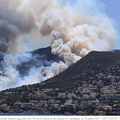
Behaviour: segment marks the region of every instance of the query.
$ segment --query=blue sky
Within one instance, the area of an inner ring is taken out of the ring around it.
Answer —
[[[120,36],[119,38],[120,34],[120,0],[99,0],[99,1],[104,3],[105,5],[105,11],[107,15],[111,18],[112,18],[115,23],[115,26],[118,32],[118,37],[116,41],[116,43],[114,49],[120,49]]]

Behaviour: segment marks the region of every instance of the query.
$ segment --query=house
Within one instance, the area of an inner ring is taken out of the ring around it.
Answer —
[[[99,107],[103,109],[106,110],[112,110],[112,107],[108,105],[104,105],[104,106]]]
[[[111,73],[110,75],[109,73],[106,78],[108,79],[112,77]]]
[[[114,94],[108,94],[108,98],[114,98]]]
[[[79,111],[75,114],[78,115],[82,115],[83,113],[83,111]]]
[[[16,103],[22,103],[20,101],[16,101]]]
[[[32,96],[33,93],[29,93],[29,96]]]
[[[34,103],[24,103],[23,106],[26,107],[34,107]]]
[[[74,105],[78,105],[78,100],[74,100],[73,103]]]
[[[35,94],[33,94],[32,93],[31,98],[35,99],[39,98],[39,95]],[[42,97],[41,96],[41,98],[42,98]]]
[[[113,85],[118,86],[120,85],[120,82],[116,82],[118,83],[114,83]]]
[[[110,86],[105,86],[102,88],[101,89],[102,94],[104,92],[105,94],[105,91],[110,90]]]
[[[74,100],[70,99],[66,101],[66,104],[72,104],[74,102],[72,101]]]
[[[94,86],[96,84],[96,80],[93,80],[92,83]]]
[[[111,84],[114,84],[115,80],[116,80],[115,76],[111,76],[110,81],[111,79]]]
[[[79,97],[76,97],[77,100],[81,100],[83,98]]]
[[[83,88],[82,93],[81,91],[82,95],[84,93],[89,93],[91,92],[87,89],[89,88]]]
[[[110,93],[116,94],[118,92],[114,89],[116,88],[111,88],[111,92]]]
[[[89,88],[90,93],[94,92],[96,90],[96,86],[92,87],[94,88]]]
[[[82,97],[82,99],[88,99],[89,97],[89,95],[87,94],[83,94]]]
[[[114,104],[113,107],[115,107],[119,106],[119,104]]]
[[[17,94],[17,92],[4,92],[4,95],[13,95]]]
[[[88,89],[93,88],[93,86],[94,85],[90,84],[86,87],[88,87]]]
[[[120,99],[120,94],[116,94],[115,97]]]
[[[87,84],[83,84],[82,87],[85,88],[87,87]]]
[[[61,102],[58,100],[55,101],[56,104],[60,104]]]
[[[2,104],[1,106],[5,107],[9,106],[7,104]]]
[[[54,104],[56,101],[53,99],[51,99],[47,102],[50,104]]]
[[[80,103],[80,107],[84,107],[82,108],[87,107],[87,101],[83,101]]]
[[[25,92],[21,92],[21,96],[23,94],[25,94]]]
[[[34,106],[40,106],[40,107],[45,105],[46,103],[47,105],[47,101],[45,100],[40,100],[39,103],[38,103]]]
[[[58,88],[54,89],[57,91],[60,89]]]
[[[103,85],[102,80],[100,80],[97,82],[97,86],[99,86]]]
[[[101,106],[109,105],[109,101],[107,99],[106,101],[101,101],[100,104],[101,102]]]
[[[56,109],[60,108],[59,107],[59,104],[53,104],[52,103],[51,108]]]
[[[58,98],[66,98],[66,93],[58,93]]]
[[[82,90],[82,88],[80,87],[78,87],[76,92],[81,92]]]
[[[82,81],[83,84],[86,84],[86,81]]]
[[[91,98],[96,98],[96,93],[92,93],[89,95],[89,98],[93,99]]]
[[[68,108],[72,108],[71,107],[75,108],[75,105],[73,104],[69,104],[65,103],[64,106],[64,107]]]
[[[42,89],[43,93],[51,92],[53,89],[43,89],[43,91]]]
[[[0,99],[0,102],[5,101],[7,100],[5,99]]]
[[[98,76],[99,77],[103,77],[103,73],[99,73]]]
[[[107,94],[102,94],[101,93],[100,98],[104,99],[107,98]]]
[[[69,115],[73,115],[69,112],[64,112],[64,115],[71,116]]]
[[[38,90],[37,93],[38,94],[44,94],[44,91],[42,91]]]
[[[98,101],[100,100],[91,100],[87,102],[88,106],[94,103],[98,106],[100,102]]]
[[[67,96],[67,98],[72,99],[70,98],[76,97],[76,95],[72,93],[68,93]]]
[[[34,96],[36,98],[46,99],[47,97],[47,95],[43,93],[38,93],[40,94],[36,94],[36,97]]]
[[[14,103],[13,106],[16,107],[22,107],[23,105],[23,103]]]

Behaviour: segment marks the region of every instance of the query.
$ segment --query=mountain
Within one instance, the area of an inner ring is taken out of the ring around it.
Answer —
[[[58,62],[59,60],[58,56],[57,55],[53,55],[51,52],[51,47],[49,46],[50,47],[38,49],[31,52],[34,56],[35,55],[37,54],[42,56],[43,54],[44,58],[42,59],[50,61],[51,60]]]
[[[93,51],[91,52],[76,63],[74,64],[66,70],[60,74],[42,83],[44,83],[43,89],[44,88],[57,88],[68,89],[74,87],[75,87],[76,84],[80,84],[81,82],[81,80],[83,80],[90,76],[92,77],[93,76],[95,77],[96,74],[103,72],[103,73],[107,71],[106,70],[115,66],[120,66],[120,50],[115,50],[113,51],[101,52]]]
[[[30,68],[34,66],[37,67],[45,66],[49,66],[54,62],[59,62],[60,60],[57,55],[53,55],[51,52],[51,47],[46,47],[48,48],[44,48],[38,49],[27,53],[33,54],[32,55],[32,59],[28,60],[30,61],[24,62],[21,64],[17,66],[17,70],[20,72],[21,76],[23,76],[28,75]]]
[[[89,80],[90,77],[93,78],[91,77],[95,78],[96,74],[103,73],[105,73],[108,69],[113,67],[116,66],[120,66],[120,50],[115,50],[113,51],[106,51],[101,52],[93,51],[91,52],[80,60],[71,66],[66,70],[58,75],[43,82],[41,83],[43,84],[41,88],[57,88],[62,89],[64,90],[73,88],[82,83],[80,82],[84,80]],[[59,61],[59,58],[55,55],[51,54],[51,48],[49,47],[47,48],[39,49],[32,52],[30,52],[34,55],[42,55],[43,53],[43,58],[42,56],[43,62],[46,58],[48,60]],[[17,67],[22,75],[25,74],[26,71],[29,70],[30,67],[34,65],[35,66],[41,66],[38,64],[36,64],[34,60],[29,61],[31,62],[24,63]],[[38,85],[39,87],[39,83],[35,85]],[[33,86],[34,88],[34,85]]]
[[[16,67],[19,72],[21,76],[27,76],[29,72],[30,68],[34,66],[34,67],[49,66],[54,62],[59,62],[60,60],[58,56],[57,55],[53,55],[51,52],[51,47],[46,47],[48,48],[43,48],[35,50],[30,52],[26,52],[26,53],[31,54],[32,58],[28,59],[30,60],[26,62],[23,62],[17,66]],[[3,61],[3,58],[5,53],[1,52],[0,53],[0,68],[1,66],[1,61]]]

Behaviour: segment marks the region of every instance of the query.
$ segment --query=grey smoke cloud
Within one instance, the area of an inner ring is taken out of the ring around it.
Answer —
[[[77,1],[78,6],[80,4],[79,10],[76,6],[74,7],[72,12],[69,7],[64,7],[57,3],[52,4],[46,3],[44,7],[44,5],[39,9],[43,10],[40,16],[38,25],[39,27],[40,33],[43,35],[49,35],[51,41],[52,53],[57,55],[62,58],[63,58],[64,62],[69,66],[71,65],[93,50],[101,51],[105,50],[109,50],[113,48],[116,37],[116,31],[113,26],[111,20],[103,13],[102,13],[98,7],[96,7],[95,1],[93,2],[92,0],[86,1],[88,0],[83,1],[79,0],[80,1]],[[93,10],[92,10],[90,9],[94,8]],[[93,11],[94,10],[95,14]]]
[[[4,54],[4,58],[1,63],[0,80],[0,89],[4,89],[17,86],[36,83],[46,80],[57,75],[79,60],[91,51],[93,50],[100,51],[110,50],[113,48],[117,33],[115,29],[111,20],[107,17],[105,13],[103,13],[101,8],[97,7],[95,0],[78,0],[74,1],[74,5],[72,7],[67,3],[63,1],[61,2],[54,0],[14,0],[10,1],[4,0],[0,0],[1,4],[0,5],[0,51],[8,52]],[[58,62],[50,61],[45,61],[45,66],[43,61],[38,60],[37,57],[33,56],[29,53],[22,53],[20,52],[27,51],[34,49],[37,49],[45,40],[48,45],[50,43],[52,49],[51,52],[59,57],[62,61]],[[36,62],[38,66],[34,65],[30,68],[27,76],[21,76],[20,72],[17,68],[18,65],[23,65],[21,64],[28,61],[32,59]],[[20,54],[14,54],[19,52]]]
[[[43,53],[43,55],[34,55],[30,53],[22,53],[18,54],[4,54],[4,57],[2,62],[1,63],[1,68],[2,66],[0,73],[0,90],[8,88],[15,87],[22,85],[26,85],[30,84],[37,83],[41,82],[58,74],[63,71],[67,68],[67,64],[66,66],[62,61],[58,62],[54,62],[54,60],[49,60],[49,62],[46,58],[46,61]],[[27,73],[28,74],[21,76],[21,70],[25,70],[23,71]],[[24,67],[26,63],[30,63],[28,67],[30,69],[25,69],[26,67]],[[34,63],[34,65],[31,64]]]
[[[15,41],[17,41],[17,37],[21,35],[21,34],[30,33],[31,29],[32,30],[34,26],[34,21],[31,16],[26,17],[23,13],[18,11],[17,8],[17,4],[16,6],[11,6],[11,1],[1,0],[0,1],[0,29],[0,51],[9,52],[9,50],[8,50],[10,46],[15,47],[11,45],[15,44]],[[11,8],[13,7],[15,7],[13,11]],[[14,0],[12,1],[15,2]]]

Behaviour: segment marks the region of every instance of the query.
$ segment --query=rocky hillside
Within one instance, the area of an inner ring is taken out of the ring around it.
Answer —
[[[97,73],[104,72],[109,68],[113,67],[114,66],[120,66],[120,50],[117,50],[113,51],[103,52],[99,52],[93,51],[89,53],[89,54],[84,57],[79,61],[70,67],[68,69],[57,76],[46,81],[43,83],[45,84],[44,87],[57,88],[62,88],[67,89],[67,87],[69,88],[74,87],[75,84],[79,84],[80,82],[84,77],[85,76],[91,76],[91,77],[96,75]]]

